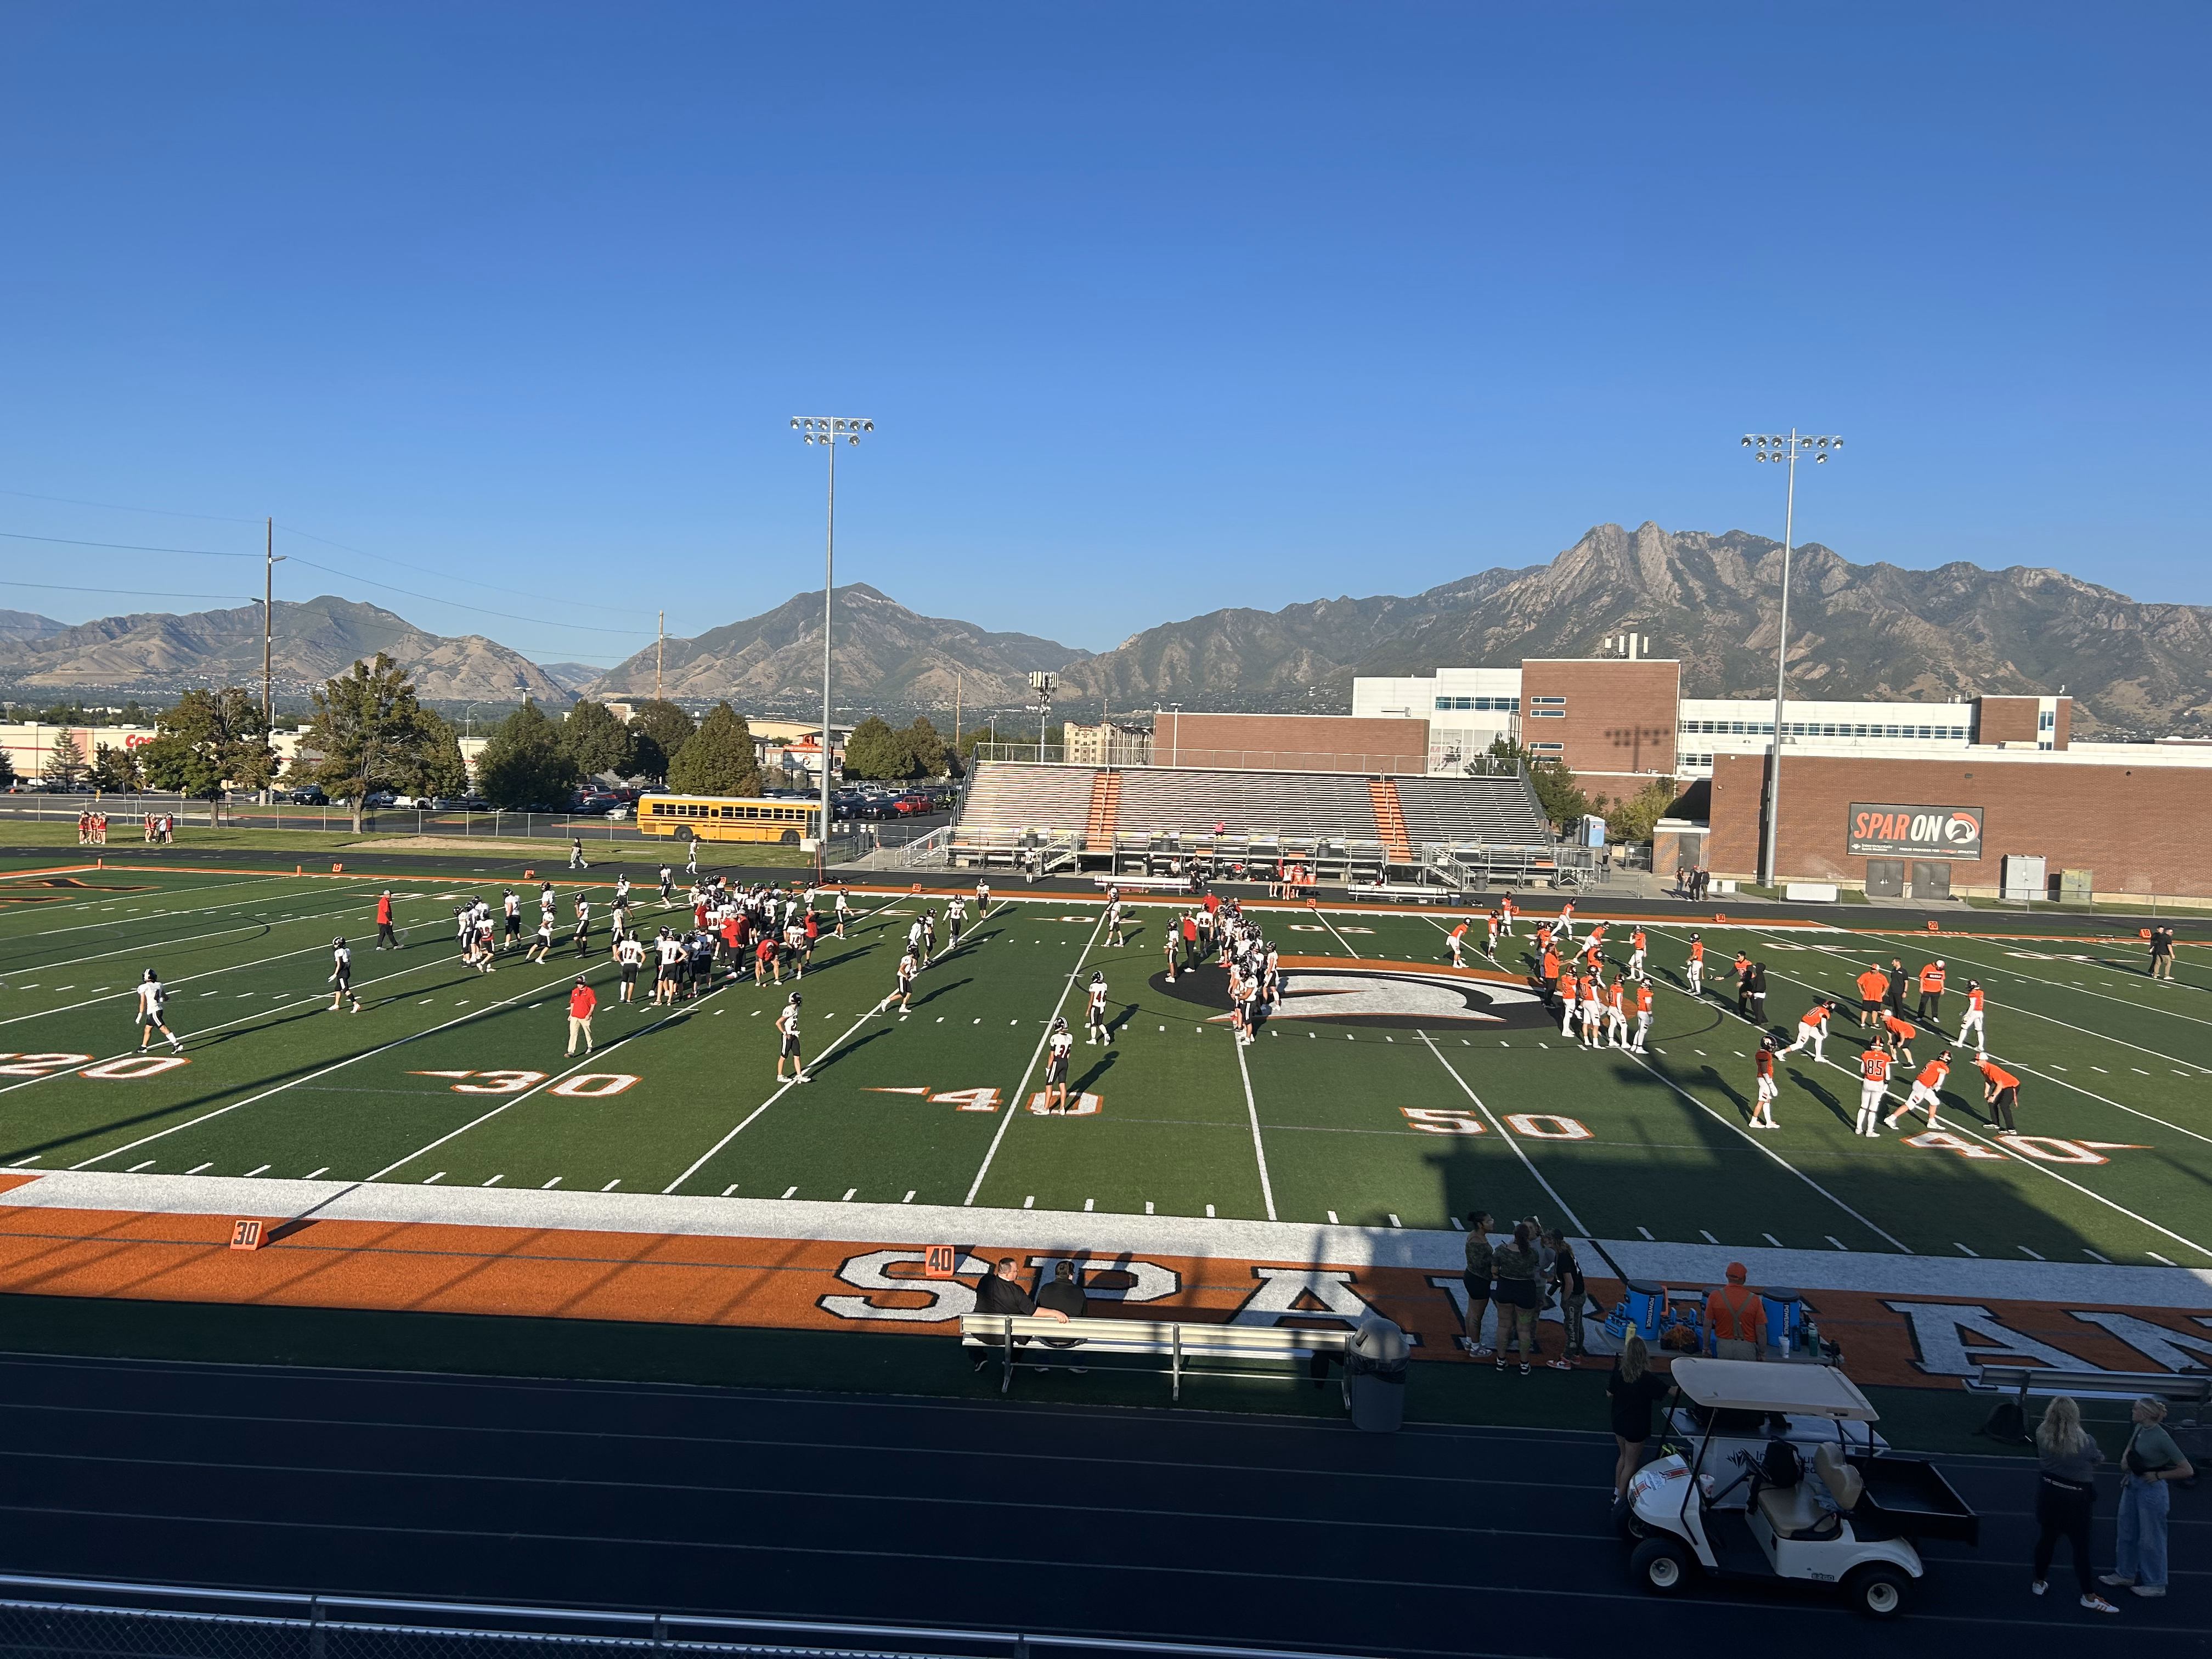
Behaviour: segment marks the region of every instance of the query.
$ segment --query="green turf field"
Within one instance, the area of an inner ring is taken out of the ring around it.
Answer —
[[[1278,1018],[1246,1049],[1201,1006],[1158,986],[1164,911],[1141,907],[1125,948],[1103,943],[1095,902],[1027,894],[1006,901],[921,978],[909,1016],[878,1013],[915,898],[865,900],[851,939],[825,939],[802,985],[811,1083],[778,1089],[772,1019],[784,993],[739,984],[670,1009],[617,1006],[602,919],[592,957],[478,975],[456,960],[448,917],[467,887],[447,879],[394,880],[406,948],[374,951],[373,885],[315,877],[108,871],[0,884],[0,1166],[1002,1206],[1434,1228],[1477,1203],[1502,1217],[1536,1212],[1592,1237],[1951,1255],[2212,1266],[2212,972],[2186,952],[2179,985],[2150,984],[2130,938],[2104,947],[1994,938],[1942,939],[1954,988],[1976,975],[1990,991],[1991,1047],[2024,1080],[2020,1140],[2000,1140],[1983,1121],[1978,1080],[1962,1054],[1944,1105],[1945,1141],[1854,1139],[1857,1043],[1848,1016],[1821,1066],[1802,1054],[1785,1060],[1778,1131],[1747,1132],[1754,1033],[1711,994],[1695,1000],[1680,988],[1686,924],[1651,924],[1658,1008],[1650,1055],[1583,1050],[1546,1025]],[[1875,955],[1918,968],[1929,940],[1701,925],[1717,971],[1739,943],[1769,963],[1773,1021],[1788,1028],[1816,992],[1851,996],[1850,977]],[[1447,915],[1276,913],[1284,954],[1437,963]],[[1042,1085],[1042,1039],[1055,1012],[1081,1026],[1079,980],[1108,975],[1115,1042],[1074,1050],[1073,1083],[1097,1110],[1048,1119],[1024,1109]],[[186,1063],[136,1073],[131,986],[149,963],[167,979]],[[602,996],[594,1055],[565,1057],[565,993],[580,966]],[[329,939],[349,936],[364,1013],[326,1013]]]

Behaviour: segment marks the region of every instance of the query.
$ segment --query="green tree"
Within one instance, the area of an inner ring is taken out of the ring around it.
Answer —
[[[380,650],[371,662],[356,661],[348,672],[333,678],[312,694],[313,714],[303,737],[303,745],[322,757],[304,770],[333,798],[350,804],[356,831],[359,831],[365,797],[374,791],[404,787],[414,778],[421,764],[424,726],[415,689],[404,671]]]
[[[155,719],[154,713],[143,708],[135,699],[127,699],[115,719],[117,724],[127,726],[148,725]]]
[[[907,776],[938,776],[946,773],[946,745],[942,737],[927,716],[917,716],[903,734],[912,757],[912,767]]]
[[[411,793],[439,799],[465,796],[469,787],[468,770],[460,749],[460,734],[452,724],[431,709],[421,710],[418,744],[414,769],[406,786]]]
[[[679,707],[665,700],[653,699],[636,703],[629,726],[636,741],[635,763],[640,774],[666,781],[675,757],[696,730],[689,714]]]
[[[276,766],[258,702],[242,689],[233,687],[216,692],[195,690],[184,695],[173,707],[156,716],[157,737],[136,752],[145,782],[191,798],[216,800],[228,786],[252,790],[267,787]]]
[[[17,781],[18,776],[12,751],[5,749],[0,749],[0,788],[11,787]]]
[[[143,787],[143,771],[135,751],[124,745],[97,743],[90,777],[96,787],[106,793],[132,793]]]
[[[57,734],[42,769],[42,776],[51,783],[74,785],[87,769],[82,749],[73,732],[64,729]]]
[[[561,727],[562,744],[576,763],[580,774],[588,778],[606,773],[625,780],[636,772],[639,743],[636,735],[617,719],[604,704],[580,700],[573,705]]]
[[[1653,839],[1656,825],[1679,793],[1675,781],[1669,776],[1649,782],[1633,796],[1615,803],[1607,813],[1608,839],[1626,843],[1647,842]]]
[[[1547,817],[1563,832],[1575,826],[1590,811],[1590,802],[1564,762],[1555,757],[1539,758],[1510,738],[1502,736],[1493,741],[1488,752],[1493,757],[1517,760],[1526,768],[1540,807]]]
[[[747,722],[725,701],[709,711],[694,735],[685,742],[668,770],[668,782],[672,789],[684,794],[745,796],[757,794],[762,786],[757,753]]]
[[[878,716],[870,715],[854,727],[845,745],[842,770],[847,777],[871,780],[903,779],[912,775],[915,758],[908,734],[896,732]]]
[[[576,762],[562,744],[559,727],[528,697],[522,706],[493,727],[476,768],[478,790],[495,806],[513,810],[539,805],[558,805],[575,786],[578,776]]]

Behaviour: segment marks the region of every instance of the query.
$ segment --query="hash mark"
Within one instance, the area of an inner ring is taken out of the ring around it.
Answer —
[[[1763,1232],[1762,1236],[1772,1245],[1778,1249],[1783,1247],[1780,1240],[1770,1232]]]
[[[247,1178],[258,1176],[264,1173],[272,1166],[267,1163],[255,1170],[246,1172]]]
[[[323,1166],[303,1178],[309,1180],[314,1180],[327,1173],[330,1166]]]
[[[2033,1259],[2041,1261],[2047,1259],[2024,1244],[2016,1247]]]
[[[1960,1243],[1954,1242],[1954,1248],[1968,1256],[1978,1259],[1978,1253]]]
[[[422,1184],[432,1184],[442,1179],[447,1172],[440,1171],[429,1177]]]
[[[1401,1229],[1403,1224],[1397,1214],[1389,1213],[1388,1218],[1393,1229]]]
[[[189,1174],[197,1174],[213,1167],[212,1163],[204,1163],[185,1173]],[[22,1160],[27,1162],[32,1160]]]
[[[847,1189],[841,1201],[851,1201],[856,1194],[857,1188]]]
[[[1154,1206],[1152,1201],[1147,1200],[1145,1204],[1145,1214],[1151,1215],[1155,1213]]]
[[[733,1183],[726,1188],[721,1195],[725,1197],[730,1196],[738,1190],[738,1183]]]
[[[915,1190],[908,1190],[902,1200],[902,1203],[911,1203],[916,1195]]]
[[[1215,1207],[1212,1203],[1206,1206],[1206,1215],[1210,1218],[1215,1218]]]
[[[1840,1251],[1847,1251],[1849,1248],[1833,1236],[1825,1236],[1829,1243]]]
[[[2167,1267],[2172,1267],[2176,1265],[2168,1259],[2164,1257],[2154,1251],[2147,1251],[2152,1259]]]
[[[1024,1210],[1033,1209],[1035,1203],[1035,1195],[1025,1196],[1023,1206]]]
[[[1711,1243],[1717,1244],[1719,1241],[1709,1231],[1700,1227],[1699,1231],[1702,1236]]]
[[[158,1160],[149,1159],[131,1167],[126,1172],[135,1173],[149,1168]]]
[[[1340,1224],[1337,1212],[1332,1210],[1326,1212],[1332,1225]]]
[[[1095,1200],[1087,1198],[1085,1201],[1084,1211],[1087,1213],[1095,1212]]]
[[[503,1178],[503,1173],[495,1175],[482,1183],[483,1186],[488,1188],[495,1185]]]
[[[556,1176],[544,1184],[540,1190],[548,1190],[558,1185],[562,1178]]]
[[[611,1191],[619,1184],[619,1178],[609,1182],[602,1189],[602,1193]]]
[[[2110,1259],[2103,1256],[2093,1249],[2089,1249],[2085,1247],[2084,1253],[2100,1263],[2110,1265]]]

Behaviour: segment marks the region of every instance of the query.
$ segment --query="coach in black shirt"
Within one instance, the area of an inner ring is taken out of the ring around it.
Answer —
[[[1023,1316],[1034,1316],[1066,1322],[1067,1314],[1050,1306],[1041,1308],[1016,1280],[1017,1263],[1013,1257],[1000,1258],[994,1272],[987,1274],[978,1282],[975,1311],[981,1314]],[[1024,1342],[1029,1339],[1018,1337],[1017,1342]]]

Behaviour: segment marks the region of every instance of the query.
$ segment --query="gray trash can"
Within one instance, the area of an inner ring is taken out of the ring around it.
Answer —
[[[1346,1347],[1344,1395],[1354,1427],[1364,1431],[1395,1432],[1403,1425],[1409,1348],[1401,1328],[1379,1316],[1364,1320]]]

